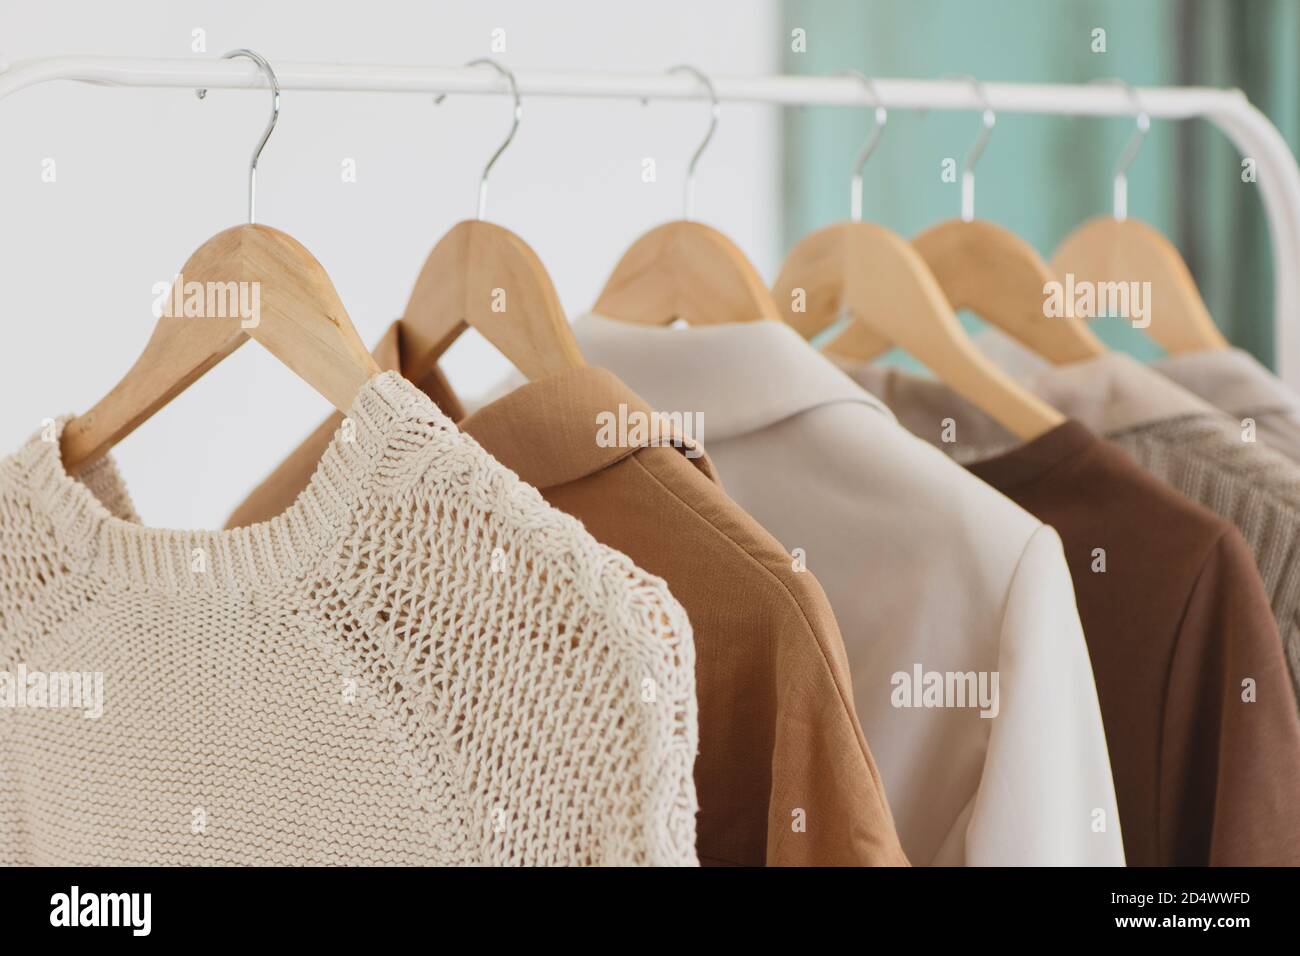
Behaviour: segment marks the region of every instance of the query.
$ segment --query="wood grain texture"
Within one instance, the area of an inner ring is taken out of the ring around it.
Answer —
[[[787,322],[808,339],[831,326],[845,313],[854,319],[824,350],[852,361],[870,361],[896,345],[924,364],[936,376],[1021,438],[1033,438],[1064,422],[1062,415],[1007,376],[974,346],[917,250],[906,240],[886,228],[870,223],[843,222],[820,229],[801,240],[787,258],[773,292]]]
[[[65,467],[74,472],[98,458],[250,337],[259,342],[340,410],[346,411],[362,385],[380,371],[357,334],[324,268],[299,242],[283,232],[263,225],[241,225],[222,231],[199,247],[180,270],[183,283],[256,283],[259,309],[257,324],[245,329],[239,316],[163,316],[157,322],[145,349],[123,378],[87,412],[67,423],[60,442]]]
[[[1096,284],[1111,282],[1150,282],[1149,316],[1151,321],[1144,331],[1169,354],[1229,348],[1229,343],[1215,324],[1185,262],[1174,245],[1154,227],[1134,219],[1118,220],[1110,216],[1101,216],[1084,223],[1067,236],[1057,248],[1052,258],[1052,267],[1058,275],[1074,274],[1075,282],[1084,281]]]
[[[764,281],[742,251],[721,232],[699,222],[680,220],[658,226],[640,237],[617,263],[592,310],[605,317],[641,324],[666,325],[679,318],[690,324],[727,323],[763,319],[780,320],[780,313]]]
[[[1057,276],[1032,246],[1015,234],[995,224],[982,220],[968,221],[957,219],[943,222],[917,235],[911,242],[925,262],[954,310],[969,310],[1054,364],[1067,364],[1103,355],[1107,350],[1084,321],[1071,317],[1045,315],[1046,285],[1058,281]]]
[[[512,231],[479,219],[458,223],[433,248],[418,275],[401,321],[404,352],[412,357],[404,371],[407,378],[417,382],[432,373],[439,358],[468,325],[474,327],[532,381],[586,364],[548,273],[533,250]]]

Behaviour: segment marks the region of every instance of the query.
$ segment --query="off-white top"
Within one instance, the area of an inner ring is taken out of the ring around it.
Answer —
[[[766,321],[661,329],[586,316],[574,328],[588,362],[611,369],[661,412],[700,413],[703,439],[725,489],[818,577],[835,611],[850,662],[856,711],[880,771],[902,844],[913,864],[1117,864],[1125,862],[1112,778],[1093,676],[1061,542],[1054,531],[900,426],[886,408],[783,324]],[[996,705],[984,708],[964,694],[973,685],[990,691],[997,675]]]
[[[691,771],[698,741],[690,622],[662,583],[593,538],[459,431],[412,385],[390,372],[366,384],[303,494],[278,518],[223,532],[153,530],[140,525],[110,460],[76,480],[64,472],[54,426],[0,463],[0,864],[693,864],[695,797]]]
[[[1152,363],[1152,368],[1190,392],[1236,419],[1239,425],[1256,424],[1260,441],[1294,461],[1300,462],[1300,397],[1249,353],[1236,348],[1207,350],[1168,356]]]
[[[1194,397],[1234,418],[1239,429],[1257,429],[1259,442],[1300,463],[1300,396],[1248,352],[1233,347],[1173,354],[1153,361],[1141,371],[1123,370],[1126,381],[1122,388],[1132,388],[1140,394],[1166,392],[1153,382],[1152,370],[1181,388],[1182,397],[1174,408],[1162,397],[1155,412],[1163,417],[1207,410],[1187,400]],[[1050,385],[1058,376],[1058,368],[992,326],[973,337],[978,347],[1006,371],[1032,389],[1041,382]],[[1076,376],[1077,385],[1068,381],[1072,374],[1066,371],[1066,390],[1097,391],[1097,387]],[[1114,377],[1113,360],[1102,355],[1099,360],[1107,376]],[[1147,424],[1159,420],[1147,411],[1130,424]],[[1087,363],[1078,363],[1084,370],[1092,367]],[[1123,364],[1136,365],[1131,359]]]

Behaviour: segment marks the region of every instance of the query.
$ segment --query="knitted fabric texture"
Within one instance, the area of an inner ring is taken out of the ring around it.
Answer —
[[[56,426],[0,463],[0,864],[695,864],[693,760],[697,749],[694,652],[689,621],[664,584],[593,538],[464,435],[409,383],[390,372],[365,385],[305,491],[286,512],[268,521],[231,531],[162,531],[141,526],[111,461],[106,459],[75,480],[62,468]],[[102,677],[102,715],[78,697]]]

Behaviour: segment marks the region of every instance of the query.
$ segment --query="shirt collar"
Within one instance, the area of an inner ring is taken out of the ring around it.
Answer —
[[[660,409],[702,414],[708,443],[751,433],[821,405],[850,402],[869,406],[892,421],[893,415],[882,402],[862,389],[786,324],[768,320],[663,328],[640,325],[589,314],[577,319],[573,327],[584,355],[594,365],[612,368],[636,391]]]
[[[670,417],[660,415],[613,374],[603,368],[582,367],[524,384],[473,413],[458,426],[527,483],[545,489],[587,477],[645,448],[665,444],[678,449],[712,480],[717,480],[714,471],[692,427],[678,428]]]
[[[542,490],[583,478],[614,464],[642,448],[662,444],[677,448],[714,482],[718,479],[702,445],[703,437],[690,423],[659,415],[616,376],[602,368],[586,367],[566,371],[537,382],[526,382],[459,421],[457,426],[524,481]],[[403,339],[400,320],[390,325],[372,353],[381,369],[403,369]],[[427,391],[430,383],[445,382],[436,366],[428,381],[412,383]]]
[[[1248,353],[1238,349],[1222,349],[1192,352],[1169,356],[1152,363],[1152,367],[1169,379],[1217,407],[1237,416],[1274,412],[1300,415],[1300,399],[1280,380]]]
[[[1190,415],[1221,414],[1184,389],[1123,353],[1111,352],[1093,359],[1048,368],[1027,380],[1027,387],[1088,431],[1104,436],[1164,420]],[[1023,448],[1018,439],[991,417],[943,383],[890,367],[869,364],[846,367],[852,378],[888,404],[909,431],[936,444],[951,444],[950,454],[963,465],[1009,448]],[[952,422],[951,437],[943,438],[945,422]]]
[[[1110,434],[1168,419],[1194,414],[1217,413],[1218,400],[1195,388],[1188,388],[1163,369],[1157,371],[1121,352],[1111,351],[1095,358],[1064,366],[1055,366],[999,330],[989,328],[975,337],[978,347],[1018,381],[1071,418],[1078,420],[1098,434]],[[1256,363],[1254,378],[1273,378]]]
[[[1220,413],[1186,390],[1125,354],[1111,351],[1095,358],[1051,368],[1030,380],[1029,385],[1032,390],[1070,418],[1076,419],[1097,434],[1108,435],[1182,416]]]
[[[1022,441],[993,418],[942,382],[891,366],[845,362],[842,367],[854,380],[889,406],[901,425],[913,434],[941,448],[957,462],[965,464],[1020,445]]]

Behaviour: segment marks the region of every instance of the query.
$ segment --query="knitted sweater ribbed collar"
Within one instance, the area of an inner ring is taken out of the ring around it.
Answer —
[[[94,572],[144,587],[248,593],[297,579],[324,560],[374,495],[395,492],[390,479],[402,472],[401,461],[426,446],[430,428],[455,428],[425,395],[393,371],[374,377],[362,388],[303,492],[286,510],[270,519],[244,528],[217,531],[146,528],[136,516],[114,461],[108,455],[75,478],[63,466],[59,438],[67,417],[55,421],[55,427],[33,437],[13,456],[40,509],[49,520],[68,561],[83,572]]]

